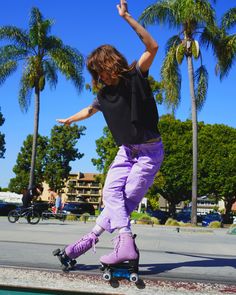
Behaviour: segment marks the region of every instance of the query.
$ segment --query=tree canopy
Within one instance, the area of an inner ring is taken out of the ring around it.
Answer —
[[[27,111],[31,99],[31,95],[34,89],[34,102],[35,106],[34,119],[34,131],[32,145],[31,165],[29,181],[29,187],[32,187],[35,182],[35,171],[37,148],[37,143],[39,123],[40,105],[40,94],[44,89],[46,82],[52,87],[56,87],[58,80],[58,72],[61,72],[67,79],[72,81],[78,91],[81,92],[84,82],[82,71],[84,64],[84,56],[76,49],[64,44],[61,39],[50,34],[51,29],[54,22],[49,19],[45,19],[37,7],[33,7],[30,14],[29,25],[29,29],[25,30],[12,26],[4,26],[0,27],[0,39],[10,43],[0,47],[0,85],[18,68],[20,63],[23,67],[20,85],[19,98],[18,98],[21,109]]]
[[[31,163],[31,157],[33,136],[29,134],[24,141],[20,151],[18,154],[15,166],[13,167],[13,171],[16,176],[10,180],[9,186],[9,190],[18,193],[22,193],[22,191],[28,187]],[[38,137],[38,150],[37,157],[35,165],[35,184],[38,185],[43,183],[44,179],[44,172],[46,163],[46,159],[48,144],[48,138],[39,134]]]
[[[52,129],[50,138],[48,143],[47,152],[46,163],[44,175],[44,180],[48,183],[50,187],[56,190],[59,190],[65,186],[65,181],[68,177],[71,170],[70,162],[83,157],[83,154],[80,153],[76,147],[75,147],[81,135],[84,135],[85,127],[78,127],[78,125],[68,126],[61,126],[55,125]]]
[[[45,181],[53,188],[59,190],[64,186],[64,182],[67,178],[71,169],[70,162],[80,158],[84,155],[80,153],[76,147],[75,147],[80,136],[84,134],[85,126],[78,127],[77,125],[71,126],[61,126],[55,125],[52,129],[50,138],[39,135],[38,138],[38,155],[36,159],[35,174],[35,185],[41,185]],[[9,189],[14,192],[21,193],[23,189],[27,188],[27,186],[29,179],[29,173],[31,160],[30,158],[32,147],[33,135],[28,135],[22,146],[17,158],[16,164],[13,169],[13,171],[17,176],[10,180]]]

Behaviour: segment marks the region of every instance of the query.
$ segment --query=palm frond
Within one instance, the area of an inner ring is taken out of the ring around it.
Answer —
[[[70,59],[70,60],[76,67],[76,68],[80,69],[80,72],[82,68],[83,70],[84,64],[84,58],[82,54],[75,48],[69,47],[71,46],[64,46],[63,49],[66,54],[67,54]]]
[[[61,48],[63,47],[63,43],[61,39],[55,36],[48,36],[45,41],[44,48],[47,51],[53,50],[54,49]]]
[[[19,95],[18,99],[20,107],[23,112],[27,112],[28,108],[29,107],[32,93],[32,85],[30,85],[30,72],[26,70],[23,74],[20,82],[20,86]]]
[[[139,22],[145,27],[148,25],[155,24],[167,23],[170,27],[178,27],[178,25],[176,22],[175,14],[175,10],[173,6],[174,2],[174,1],[171,2],[167,0],[163,0],[158,2],[147,7],[143,12],[139,18]]]
[[[41,13],[38,8],[34,7],[31,11],[29,26],[30,24],[29,38],[30,36],[31,45],[32,47],[39,46],[40,48],[44,48],[47,41],[47,36],[50,31],[52,26],[54,22],[53,21],[48,19],[44,20],[44,19]]]
[[[200,41],[202,45],[203,45],[208,49],[210,45],[215,53],[216,49],[216,48],[220,41],[221,35],[225,33],[221,30],[214,24],[214,25],[209,26],[205,27],[200,37]]]
[[[193,5],[190,5],[186,2],[189,2],[189,0],[185,0],[185,5],[183,6],[183,10],[185,14],[185,21],[187,20],[191,20],[191,22],[196,24],[205,26],[206,25],[213,25],[215,21],[215,11],[208,0],[204,0],[192,1],[190,2],[194,2]],[[181,3],[183,1],[176,1]],[[184,21],[184,19],[181,20]]]
[[[82,76],[82,72],[84,64],[84,59],[82,55],[75,49],[72,48],[68,46],[64,46],[66,47],[54,49],[49,51],[49,54],[57,67],[66,77],[67,79],[71,79],[75,86],[79,91],[81,91],[84,83],[84,80]]]
[[[13,60],[16,61],[23,58],[27,55],[27,50],[24,48],[14,45],[5,45],[7,46],[0,47],[0,63],[5,62],[9,60]]]
[[[161,69],[161,74],[162,80],[164,84],[165,94],[165,104],[169,107],[173,107],[173,110],[177,108],[181,98],[180,92],[181,88],[181,76],[179,70],[178,64],[176,60],[176,46],[172,46],[166,56]]]
[[[206,67],[203,65],[201,65],[196,71],[194,77],[194,84],[196,85],[195,90],[196,102],[198,111],[199,110],[201,110],[205,102],[208,88],[208,73]]]
[[[53,61],[49,60],[51,61],[45,61],[44,64],[44,72],[46,80],[48,81],[51,88],[55,88],[57,84],[58,80],[57,72],[57,68]]]
[[[236,33],[235,35],[229,36],[225,36],[225,38],[221,40],[221,42],[217,49],[218,66],[220,75],[220,79],[222,79],[229,74],[230,69],[231,69],[236,59]]]
[[[7,62],[0,63],[0,85],[4,83],[8,76],[10,76],[15,70],[16,72],[17,66],[17,65],[16,61],[15,61],[9,60],[11,61],[5,61]]]
[[[226,30],[232,28],[236,23],[236,7],[230,9],[228,9],[230,10],[226,12],[222,18],[221,23],[221,27],[225,29]]]
[[[2,26],[4,27],[0,27],[0,40],[9,40],[15,43],[20,46],[25,47],[27,47],[29,43],[29,39],[27,34],[26,31],[20,29],[14,26]]]
[[[168,40],[166,44],[165,49],[166,53],[169,52],[169,51],[171,47],[179,45],[181,42],[181,37],[180,39],[179,35],[175,35],[170,38]]]

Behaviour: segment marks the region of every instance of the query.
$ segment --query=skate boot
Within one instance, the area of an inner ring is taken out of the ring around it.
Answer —
[[[94,253],[95,251],[95,245],[98,241],[98,237],[95,235],[96,234],[92,232],[84,236],[79,240],[75,242],[75,243],[68,246],[65,249],[66,254],[72,259],[76,258],[80,256],[86,252],[91,248],[94,247]]]
[[[76,264],[76,260],[74,259],[69,258],[66,254],[65,251],[65,249],[62,250],[58,249],[57,249],[53,251],[53,254],[55,257],[56,255],[59,260],[60,261],[62,270],[66,272],[67,271],[71,270]]]
[[[129,261],[129,263],[135,262],[135,264],[138,264],[139,256],[139,252],[136,245],[134,240],[135,236],[133,238],[132,234],[128,233],[123,233],[119,234],[115,239],[115,245],[114,250],[111,254],[105,255],[100,258],[100,262],[104,265],[112,265],[119,264],[126,261]]]
[[[61,262],[62,268],[63,271],[67,271],[73,268],[73,267],[76,263],[75,257],[76,258],[83,254],[87,251],[94,246],[94,249],[95,245],[98,241],[98,237],[92,232],[88,234],[84,236],[79,240],[75,242],[75,243],[68,246],[62,251],[60,251],[60,249],[53,251],[53,255],[58,257],[59,261]],[[95,249],[94,250],[95,253]]]

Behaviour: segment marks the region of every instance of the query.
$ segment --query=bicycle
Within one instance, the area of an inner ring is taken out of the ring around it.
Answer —
[[[18,221],[20,217],[25,217],[28,223],[31,224],[37,224],[40,220],[41,217],[39,212],[35,210],[34,205],[29,206],[31,207],[24,208],[20,207],[10,211],[8,215],[8,220],[10,223],[14,223]]]
[[[66,214],[62,212],[55,213],[55,207],[53,206],[47,210],[42,212],[42,220],[44,220],[52,218],[58,219],[64,222],[66,218]]]

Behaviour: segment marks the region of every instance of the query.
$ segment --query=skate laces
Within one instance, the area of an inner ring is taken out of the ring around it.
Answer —
[[[112,241],[114,245],[114,250],[116,257],[120,246],[120,244],[121,240],[120,235],[117,236],[112,239]]]
[[[96,244],[98,240],[97,236],[93,233],[89,233],[83,237],[78,241],[77,246],[78,247],[81,254],[85,253],[86,251],[92,247],[93,247],[93,251],[95,254],[96,250],[95,245]]]

